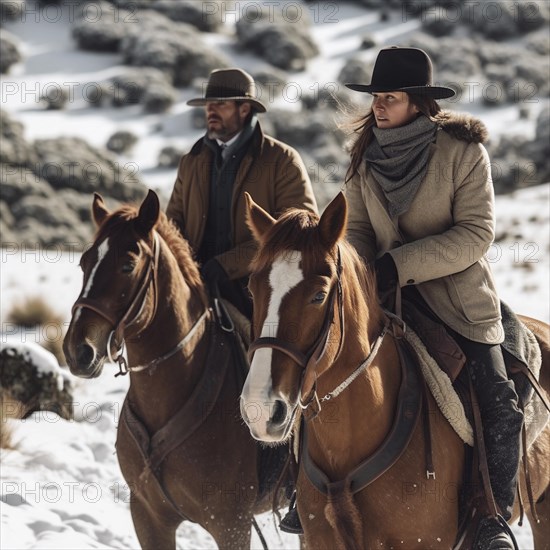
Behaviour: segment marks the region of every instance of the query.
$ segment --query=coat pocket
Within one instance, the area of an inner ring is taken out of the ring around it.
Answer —
[[[449,283],[447,287],[451,301],[456,309],[462,312],[467,321],[473,324],[493,322],[500,320],[500,305],[493,278],[489,267],[483,259],[463,271],[449,276]]]

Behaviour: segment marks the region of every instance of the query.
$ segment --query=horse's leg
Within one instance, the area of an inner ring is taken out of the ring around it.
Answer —
[[[134,526],[140,545],[143,550],[175,550],[176,546],[175,541],[175,535],[179,522],[174,522],[172,518],[166,518],[166,521],[162,521],[158,516],[153,515],[145,505],[132,494],[131,513]]]
[[[226,550],[244,550],[251,547],[251,523],[252,519],[251,516],[248,520],[244,518],[235,522],[231,525],[212,527],[214,526],[209,526],[208,530],[220,549]]]
[[[529,510],[527,513],[532,531],[535,550],[550,550],[550,539],[549,535],[550,531],[550,488],[547,488],[545,492],[539,499],[536,508],[540,523],[537,523],[533,518]]]

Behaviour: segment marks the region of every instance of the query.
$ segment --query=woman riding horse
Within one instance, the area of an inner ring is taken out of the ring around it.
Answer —
[[[438,317],[466,354],[473,383],[482,414],[490,480],[496,502],[504,519],[510,519],[515,496],[519,457],[519,440],[523,417],[513,385],[508,379],[500,345],[504,337],[498,298],[490,268],[484,255],[494,238],[494,195],[489,158],[482,143],[487,136],[483,124],[470,116],[442,111],[436,100],[454,96],[454,90],[432,85],[432,62],[421,49],[392,47],[381,50],[377,58],[370,84],[346,84],[351,90],[373,94],[372,108],[357,122],[358,137],[352,148],[346,193],[349,206],[348,238],[366,262],[374,265],[381,299],[394,295],[397,287],[413,297]],[[513,548],[511,539],[497,520],[487,517],[482,521],[478,544],[484,550]]]

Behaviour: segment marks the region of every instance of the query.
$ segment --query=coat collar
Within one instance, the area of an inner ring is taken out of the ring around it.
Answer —
[[[457,139],[471,143],[485,143],[488,139],[488,131],[484,123],[470,114],[457,112],[446,110],[442,110],[434,117],[436,122],[441,129],[445,131],[453,137]]]

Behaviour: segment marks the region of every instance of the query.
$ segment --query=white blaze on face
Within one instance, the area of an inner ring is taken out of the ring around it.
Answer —
[[[300,266],[301,258],[301,253],[296,251],[282,253],[273,263],[269,277],[269,282],[271,289],[271,295],[266,317],[261,332],[260,337],[276,336],[280,318],[280,309],[283,298],[304,279],[303,272]],[[260,348],[255,352],[248,376],[242,394],[249,420],[259,422],[264,425],[269,419],[269,412],[273,403],[270,404],[272,383],[271,376],[272,348]]]
[[[93,285],[94,277],[102,261],[105,257],[109,249],[109,240],[107,237],[99,246],[97,252],[97,260],[86,283],[86,285],[82,293],[81,298],[86,298],[88,295]],[[75,313],[74,322],[78,320],[82,308],[79,307]]]

